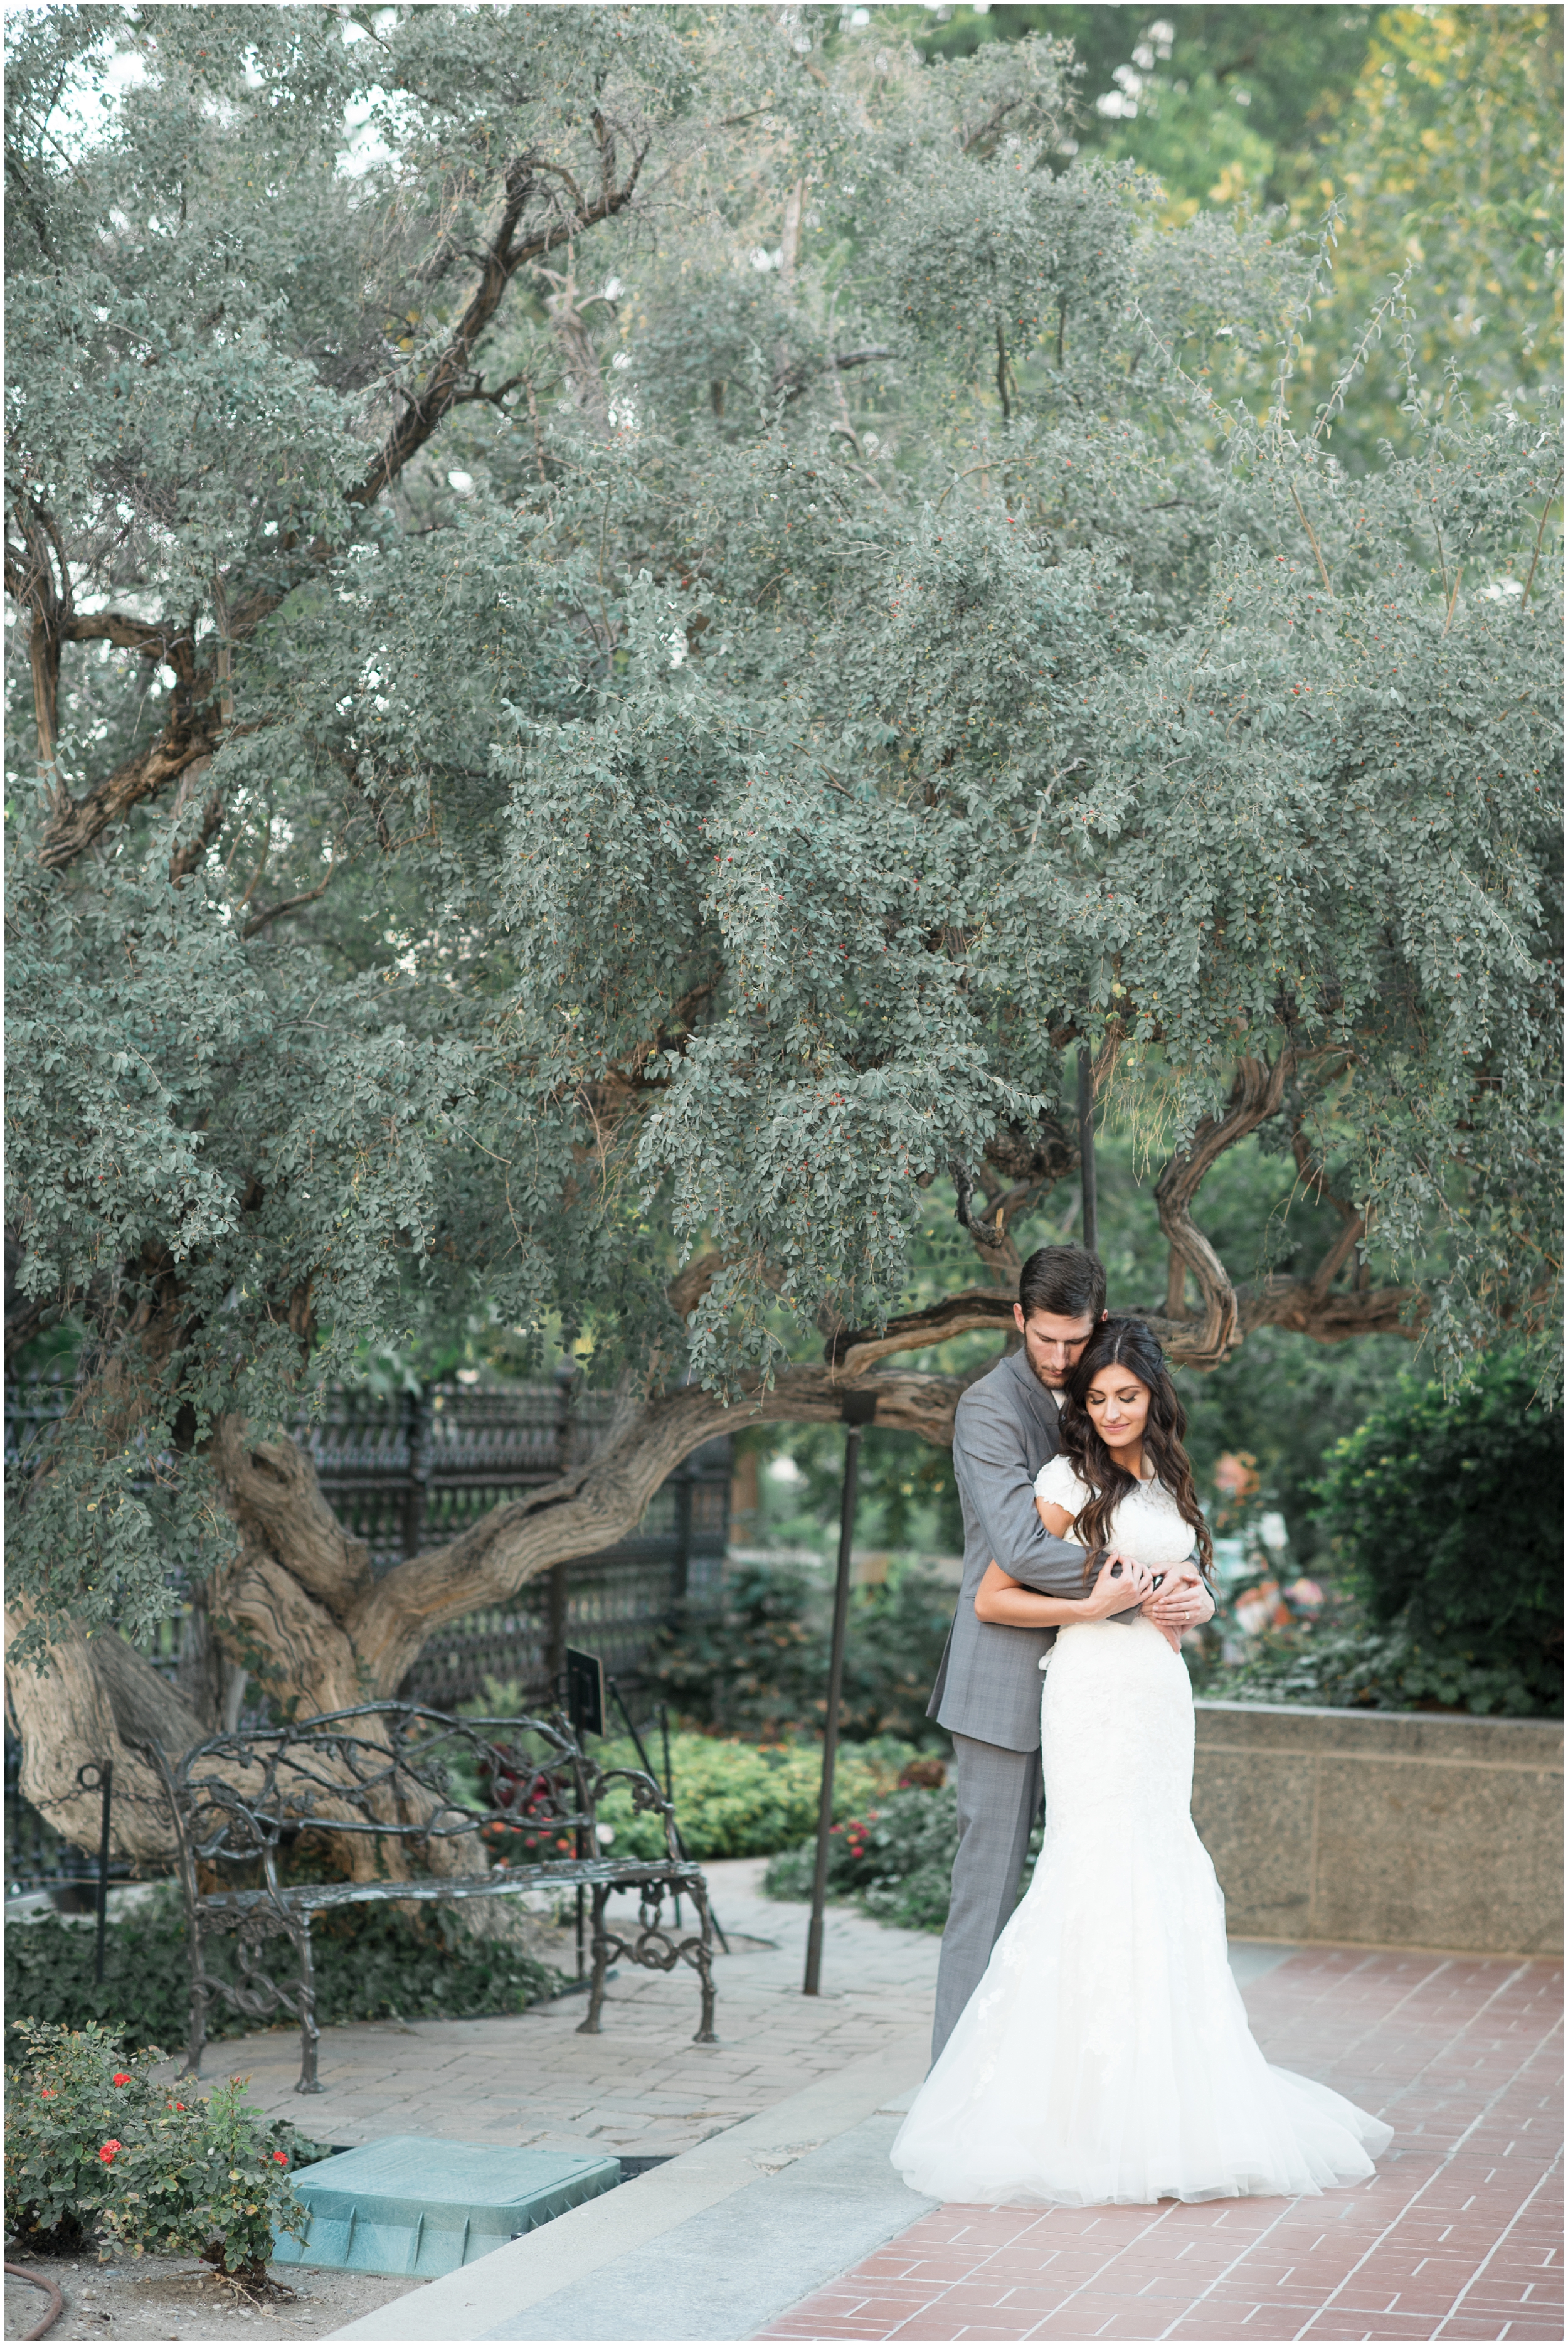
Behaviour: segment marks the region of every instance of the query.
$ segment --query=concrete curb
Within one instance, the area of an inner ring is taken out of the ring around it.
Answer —
[[[886,2161],[901,2104],[907,2105],[925,2073],[929,2051],[924,2031],[827,2076],[616,2190],[333,2334],[366,2340],[594,2339],[731,2339],[745,2336],[913,2222],[930,2204],[904,2187]]]
[[[772,2176],[762,2178],[661,2237],[650,2249],[622,2255],[577,2285],[543,2299],[484,2332],[491,2339],[577,2340],[741,2340],[748,2337],[903,2232],[935,2203],[909,2190],[888,2163],[888,2153],[902,2118],[884,2109]]]

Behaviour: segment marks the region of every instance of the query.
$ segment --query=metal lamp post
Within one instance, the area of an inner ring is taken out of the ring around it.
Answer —
[[[1082,1240],[1086,1250],[1098,1254],[1098,1210],[1093,1112],[1094,1106],[1091,1056],[1087,1042],[1080,1042],[1077,1053],[1077,1115],[1082,1197]]]
[[[863,1427],[875,1418],[876,1395],[846,1393],[842,1399],[842,1415],[847,1429],[837,1567],[813,1895],[803,1994],[814,1996],[819,1994],[825,1895],[833,1816],[833,1792],[846,1636],[853,1529],[856,1497],[859,1445]]]
[[[111,1816],[113,1761],[88,1762],[77,1770],[76,1782],[85,1790],[101,1792],[101,1824],[96,1900],[96,1936],[95,1972],[96,1984],[103,1984],[106,1949],[106,1902],[111,1849]]]

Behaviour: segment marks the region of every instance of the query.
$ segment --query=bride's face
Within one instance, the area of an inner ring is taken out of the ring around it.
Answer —
[[[1085,1398],[1085,1408],[1108,1449],[1114,1453],[1140,1444],[1147,1423],[1150,1398],[1149,1389],[1130,1368],[1116,1364],[1097,1376]]]

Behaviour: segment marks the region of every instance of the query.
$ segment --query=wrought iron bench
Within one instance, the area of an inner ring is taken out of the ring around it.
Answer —
[[[262,2022],[285,2005],[297,2009],[302,2038],[300,2093],[320,2092],[311,1927],[315,1915],[369,1902],[401,1904],[513,1897],[533,1890],[587,1890],[592,1902],[588,2011],[577,2032],[598,2034],[611,1955],[668,1972],[683,1961],[698,1974],[703,2005],[695,2043],[713,2044],[713,1925],[703,1873],[681,1850],[673,1805],[651,1773],[601,1766],[579,1745],[561,1714],[464,1721],[417,1704],[379,1701],[276,1727],[224,1734],[195,1746],[175,1762],[157,1750],[174,1815],[191,1966],[187,2073],[199,2073],[209,2005],[217,1998]],[[665,1853],[652,1859],[608,1853],[614,1835],[599,1822],[599,1805],[613,1785],[629,1789],[633,1812],[658,1818]],[[303,1854],[326,1845],[347,1856],[351,1879],[288,1878]],[[298,1957],[296,1984],[275,1982],[258,1959],[266,1939],[286,1936]],[[221,1934],[236,1937],[240,1981],[231,1984],[207,1968],[205,1941]],[[686,1936],[663,1924],[663,1900],[690,1897],[698,1926]],[[611,1928],[605,1912],[611,1895],[637,1892],[637,1925]]]

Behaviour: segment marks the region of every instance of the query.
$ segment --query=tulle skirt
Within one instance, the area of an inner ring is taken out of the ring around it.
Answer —
[[[1369,2177],[1392,2130],[1323,2085],[1267,2064],[1253,2040],[1227,1957],[1223,1894],[1189,1816],[1194,1714],[1186,1668],[1152,1625],[1102,1622],[1063,1630],[1051,1655],[1041,1707],[1047,1827],[1031,1887],[998,1941],[986,1973],[907,2117],[890,2155],[911,2188],[945,2202],[1069,2206],[1308,2194]]]

